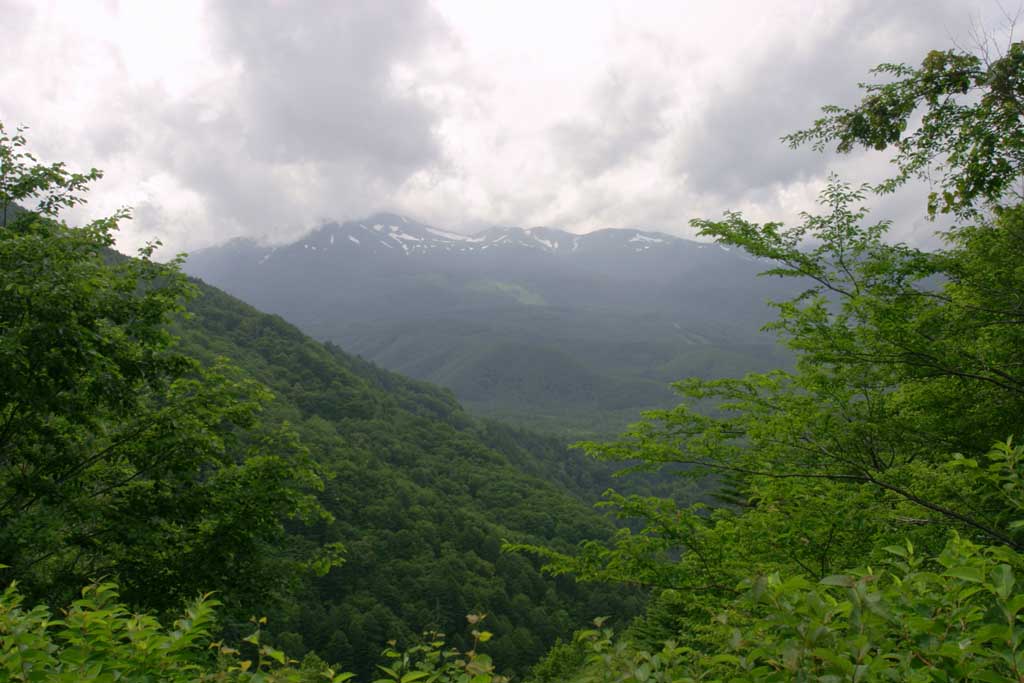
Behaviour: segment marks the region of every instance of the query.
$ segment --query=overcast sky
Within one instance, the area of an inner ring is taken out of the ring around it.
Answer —
[[[855,181],[880,178],[885,162],[867,154],[838,159],[786,148],[777,138],[812,122],[823,103],[852,104],[869,68],[883,61],[918,62],[929,49],[971,45],[971,23],[993,32],[1006,22],[997,0],[746,0],[510,1],[457,0],[203,1],[156,2],[0,0],[0,118],[6,125],[29,124],[31,145],[44,159],[107,172],[76,221],[131,205],[137,218],[122,229],[121,248],[128,250],[156,236],[172,251],[194,249],[244,234],[273,242],[291,239],[327,219],[355,219],[378,210],[394,210],[435,225],[468,232],[486,225],[549,225],[579,232],[605,227],[640,227],[689,236],[688,220],[738,208],[757,220],[788,218],[811,208],[830,168]],[[910,196],[879,207],[878,217],[894,218],[904,239],[924,240],[935,228],[920,220],[924,202]]]

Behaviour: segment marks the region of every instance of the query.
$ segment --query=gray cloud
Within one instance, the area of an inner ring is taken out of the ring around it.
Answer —
[[[552,143],[561,160],[575,168],[582,175],[592,176],[627,163],[642,154],[671,130],[665,120],[666,111],[675,102],[676,96],[671,87],[654,77],[646,77],[616,69],[607,74],[591,96],[592,110],[595,114],[591,119],[566,121],[554,127],[551,132]]]
[[[402,61],[415,59],[443,27],[423,2],[383,2],[365,1],[324,2],[312,9],[305,3],[299,12],[291,3],[220,2],[211,13],[225,58],[237,61],[242,70],[232,119],[223,123],[236,126],[253,158],[273,163],[303,161],[352,163],[355,159],[368,172],[397,181],[436,158],[440,150],[432,134],[438,116],[410,94],[396,91],[392,79],[392,68]]]
[[[566,4],[554,12],[528,5],[489,10],[435,0],[213,1],[192,5],[68,3],[43,7],[26,0],[0,0],[5,23],[0,49],[0,121],[32,123],[32,146],[44,158],[108,171],[83,217],[102,215],[127,202],[137,207],[125,249],[158,234],[172,250],[199,247],[244,234],[280,241],[290,239],[323,219],[346,219],[392,209],[447,227],[544,223],[576,230],[631,225],[687,234],[687,220],[736,207],[757,220],[794,217],[801,209],[814,211],[813,197],[828,167],[857,182],[885,172],[876,155],[827,156],[787,149],[777,138],[813,121],[823,103],[853,104],[869,68],[884,60],[918,62],[927,50],[970,41],[970,21],[982,4],[992,16],[995,0],[846,0],[814,12],[805,29],[791,19],[812,3],[787,5],[740,0],[726,7],[666,2],[620,12],[613,3],[594,3],[584,17]],[[932,231],[918,220],[924,204],[903,193],[878,205],[914,236]]]
[[[699,125],[689,130],[680,142],[676,170],[687,174],[689,186],[695,192],[714,192],[736,200],[767,185],[791,182],[822,174],[833,158],[806,150],[789,150],[779,139],[799,127],[810,125],[819,115],[823,104],[853,105],[859,96],[854,84],[868,80],[868,71],[881,61],[918,62],[928,50],[948,45],[958,26],[970,18],[967,9],[952,0],[895,2],[887,0],[864,0],[851,4],[845,16],[829,33],[818,36],[809,50],[783,44],[730,87],[713,98],[711,106],[704,111]]]
[[[733,66],[718,82],[689,93],[672,74],[680,69],[701,69],[708,55],[676,45],[674,58],[663,59],[657,46],[645,62],[611,67],[590,94],[587,110],[557,124],[548,132],[552,151],[575,186],[575,200],[552,210],[538,204],[542,196],[509,200],[527,215],[542,215],[551,223],[594,225],[594,217],[604,225],[633,224],[686,234],[689,217],[715,216],[725,209],[753,210],[757,218],[795,220],[800,209],[815,212],[812,187],[821,183],[830,168],[854,182],[881,179],[887,170],[870,152],[841,157],[804,148],[791,151],[779,138],[813,122],[824,104],[853,105],[861,96],[855,84],[870,79],[869,69],[884,61],[917,63],[929,49],[952,47],[954,39],[963,41],[978,8],[957,0],[917,0],[895,3],[885,0],[853,0],[827,25],[801,33],[797,27],[777,26],[783,31],[755,45],[722,38],[715,54]],[[875,201],[877,219],[892,218],[899,238],[929,243],[934,225],[922,219],[925,193],[909,190]],[[634,182],[648,172],[650,183]]]
[[[157,94],[130,93],[134,145],[147,150],[152,160],[186,190],[203,197],[208,235],[198,235],[173,207],[138,206],[137,223],[170,235],[170,242],[209,243],[220,234],[248,233],[282,239],[326,216],[354,215],[382,205],[410,175],[440,161],[442,154],[435,132],[439,116],[413,93],[399,91],[393,76],[395,67],[417,57],[446,35],[444,27],[424,2],[359,2],[304,4],[299,12],[288,2],[221,2],[208,9],[216,56],[234,72],[225,82],[171,104]]]

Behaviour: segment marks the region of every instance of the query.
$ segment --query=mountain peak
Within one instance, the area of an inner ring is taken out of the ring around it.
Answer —
[[[481,259],[486,254],[485,262],[491,262],[499,255],[506,254],[511,258],[546,258],[552,255],[572,261],[588,258],[627,259],[621,267],[629,267],[632,258],[663,258],[676,264],[689,259],[688,255],[707,245],[663,233],[633,229],[606,228],[583,234],[576,234],[549,226],[522,227],[514,226],[494,226],[473,234],[465,234],[428,225],[402,214],[384,211],[356,221],[326,223],[291,244],[269,248],[246,242],[236,242],[202,252],[225,250],[257,252],[250,257],[260,264],[279,260],[289,254],[324,262],[339,262],[354,258],[361,266],[370,263],[367,259],[412,257]]]

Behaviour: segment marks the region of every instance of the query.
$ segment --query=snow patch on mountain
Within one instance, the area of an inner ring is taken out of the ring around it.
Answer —
[[[700,249],[713,245],[695,242],[666,234],[632,229],[604,229],[584,234],[576,234],[550,227],[523,228],[506,226],[496,226],[474,234],[464,234],[423,224],[402,215],[382,213],[366,218],[361,222],[332,223],[326,224],[290,246],[274,247],[290,251],[338,254],[333,258],[348,258],[344,255],[364,251],[368,254],[403,256],[419,258],[460,254],[467,258],[485,253],[490,260],[496,253],[549,254],[557,258],[588,258],[599,255],[614,258],[615,254],[648,258],[652,255],[673,253],[677,257],[680,250]],[[255,255],[254,262],[264,263],[274,254],[273,250]],[[336,251],[332,249],[338,238],[351,246],[347,250]]]
[[[449,232],[431,227],[425,227],[425,230],[429,233],[438,237],[448,240],[463,242],[480,242],[484,241],[485,237],[467,235]]]
[[[558,248],[558,243],[553,241],[542,238],[535,235],[531,235],[533,239],[540,243],[549,249],[554,250]]]
[[[639,242],[660,244],[665,242],[665,240],[660,238],[648,236],[638,232],[633,236],[628,241],[632,243]]]

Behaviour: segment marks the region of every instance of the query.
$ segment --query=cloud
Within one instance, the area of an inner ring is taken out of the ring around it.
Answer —
[[[160,146],[156,151],[161,167],[171,170],[184,186],[203,189],[211,216],[218,224],[235,223],[238,231],[272,234],[305,227],[320,217],[345,212],[368,211],[414,173],[439,161],[442,153],[435,135],[439,116],[412,93],[399,90],[393,72],[403,61],[416,60],[445,29],[423,3],[325,2],[317,5],[270,2],[223,3],[212,5],[209,14],[216,53],[222,63],[230,65],[231,76],[216,85],[217,92],[201,91],[158,115],[159,125],[179,142]],[[207,112],[207,97],[219,102],[214,112]]]
[[[874,155],[826,156],[787,149],[777,138],[813,121],[823,103],[853,103],[869,68],[882,61],[919,61],[926,50],[968,40],[972,18],[987,26],[1003,16],[994,0],[874,0],[702,3],[636,3],[605,0],[487,4],[474,0],[314,1],[280,0],[178,0],[174,3],[119,3],[79,0],[44,6],[25,0],[0,0],[6,28],[0,51],[0,121],[31,124],[30,141],[43,158],[107,171],[87,207],[68,217],[75,222],[133,204],[137,220],[122,233],[125,250],[157,235],[173,250],[193,249],[243,234],[274,241],[290,240],[324,219],[347,219],[393,209],[448,228],[476,228],[488,224],[553,225],[577,231],[625,225],[689,234],[688,220],[740,208],[754,220],[790,219],[810,209],[830,167],[856,182],[887,171]],[[920,206],[904,198],[880,203],[914,236],[931,230],[919,222]]]
[[[368,1],[304,3],[256,1],[195,3],[190,16],[182,17],[188,38],[201,46],[177,65],[188,80],[177,82],[174,65],[138,66],[154,52],[171,53],[177,45],[153,45],[153,52],[134,48],[123,35],[95,36],[17,3],[11,16],[23,17],[24,35],[63,37],[66,52],[91,55],[91,73],[78,69],[69,54],[65,71],[44,55],[58,40],[27,38],[20,47],[44,58],[36,67],[14,54],[10,62],[19,64],[21,79],[0,80],[0,104],[14,99],[29,81],[27,70],[34,67],[67,91],[65,120],[45,115],[33,128],[45,131],[51,141],[61,140],[60,127],[72,127],[88,143],[44,144],[48,156],[90,158],[89,163],[104,166],[115,191],[131,186],[122,199],[136,205],[135,231],[159,234],[174,247],[203,245],[242,233],[284,238],[326,216],[359,214],[383,205],[413,173],[441,162],[443,155],[436,133],[440,115],[412,91],[402,88],[395,71],[447,40],[445,26],[426,2],[383,3]],[[36,121],[44,106],[38,93],[13,108]],[[97,89],[98,98],[73,81],[78,72]],[[91,8],[111,23],[122,15],[103,16],[104,6]]]
[[[560,159],[585,176],[597,176],[604,172],[626,164],[647,153],[653,144],[665,137],[670,129],[665,118],[675,99],[675,93],[664,83],[659,83],[657,77],[647,77],[621,69],[613,70],[594,90],[591,97],[592,114],[588,117],[556,124],[551,131],[552,142]]]
[[[210,13],[219,38],[218,50],[239,69],[233,110],[222,125],[233,126],[254,158],[269,163],[319,162],[358,165],[368,173],[390,180],[400,180],[437,158],[439,150],[432,133],[438,117],[411,93],[399,91],[392,78],[394,67],[404,61],[415,60],[443,27],[425,4],[413,2],[385,3],[364,0],[341,3],[324,2],[317,5],[271,2],[219,2]]]
[[[869,80],[869,70],[882,61],[918,63],[928,50],[948,46],[955,27],[970,17],[963,4],[949,0],[892,3],[887,0],[852,2],[835,20],[797,41],[789,40],[775,41],[771,50],[722,88],[703,111],[700,118],[678,140],[677,170],[687,175],[689,186],[696,193],[714,192],[735,201],[763,189],[822,176],[829,165],[836,163],[833,155],[815,153],[807,149],[789,150],[779,138],[809,125],[821,115],[820,106],[827,104],[853,105],[860,95],[854,84]]]
[[[883,61],[919,61],[929,49],[948,47],[976,15],[974,6],[951,1],[895,3],[872,0],[824,4],[798,1],[781,5],[737,1],[720,10],[685,3],[651,6],[602,19],[605,4],[595,5],[587,19],[605,39],[565,40],[566,48],[584,53],[570,60],[578,71],[562,75],[561,89],[549,87],[549,71],[559,73],[559,62],[529,72],[537,76],[532,111],[507,99],[522,94],[521,89],[495,88],[518,116],[503,115],[502,103],[489,103],[493,121],[460,120],[462,132],[501,128],[503,135],[480,136],[485,152],[459,154],[464,176],[442,178],[407,199],[409,210],[456,222],[467,215],[488,216],[493,222],[556,225],[581,231],[614,225],[639,225],[688,235],[690,217],[717,217],[726,209],[742,209],[757,220],[797,220],[800,210],[814,211],[816,198],[831,168],[855,182],[883,177],[889,169],[872,154],[835,155],[788,149],[779,138],[817,119],[824,103],[852,104],[860,96],[855,84],[868,78],[869,69]],[[548,48],[526,40],[521,47],[477,51],[470,57],[501,69],[513,54],[524,63],[549,57]],[[913,235],[931,232],[919,219],[923,203],[890,199],[879,203]],[[578,67],[584,56],[592,65],[586,69]],[[503,85],[517,84],[506,75]]]

